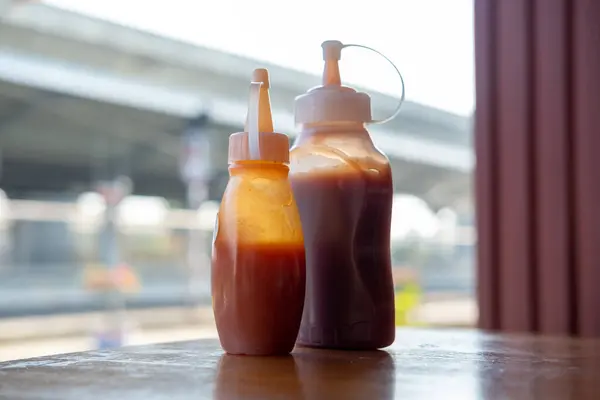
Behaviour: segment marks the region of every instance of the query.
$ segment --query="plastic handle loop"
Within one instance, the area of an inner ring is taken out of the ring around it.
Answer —
[[[386,56],[382,53],[370,47],[362,45],[356,44],[343,44],[342,49],[350,47],[354,47],[369,50],[377,54],[387,61],[394,69],[399,77],[401,82],[402,93],[398,103],[393,113],[388,117],[384,119],[376,120],[369,121],[368,123],[373,124],[383,124],[388,122],[392,120],[397,117],[400,111],[405,99],[405,85],[403,77],[401,73],[393,61]]]
[[[260,151],[259,122],[259,116],[260,90],[263,84],[262,82],[251,82],[250,91],[250,95],[248,107],[248,142],[250,157],[253,160],[260,160],[261,156]]]

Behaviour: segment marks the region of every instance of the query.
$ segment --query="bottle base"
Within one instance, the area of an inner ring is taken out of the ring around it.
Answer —
[[[224,349],[225,353],[229,355],[237,356],[260,357],[281,357],[288,356],[291,352],[291,350],[287,351],[229,351]]]
[[[391,323],[377,323],[362,322],[344,326],[324,328],[317,326],[306,326],[302,328],[295,344],[306,347],[324,349],[350,350],[367,351],[376,350],[385,348],[393,344],[395,337],[395,326]]]
[[[294,343],[287,343],[254,345],[247,343],[246,344],[242,343],[233,344],[229,342],[225,344],[221,342],[222,349],[229,355],[244,356],[285,356],[290,354],[294,347]]]
[[[317,349],[328,350],[351,351],[375,351],[384,349],[392,344],[376,345],[372,345],[364,344],[366,345],[346,344],[323,344],[309,343],[297,342],[297,346],[299,347]]]
[[[296,346],[319,349],[343,350],[350,351],[371,351],[383,349],[392,345],[395,339],[395,334],[386,340],[368,341],[350,341],[328,342],[322,342],[310,341],[299,339],[296,342]]]

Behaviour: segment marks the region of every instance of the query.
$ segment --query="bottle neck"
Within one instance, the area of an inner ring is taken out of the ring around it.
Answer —
[[[296,144],[304,142],[302,141],[315,139],[321,137],[330,137],[339,136],[349,138],[362,139],[371,141],[370,135],[366,128],[364,123],[360,122],[346,122],[337,121],[333,122],[306,123],[301,125],[301,130],[296,141]]]
[[[317,129],[315,128],[324,129],[334,129],[341,130],[339,129],[358,130],[366,130],[364,122],[348,121],[323,121],[319,122],[316,122],[300,124],[302,129]]]
[[[242,176],[249,175],[271,179],[287,179],[289,172],[288,164],[258,160],[247,160],[245,161],[237,161],[229,165],[229,170],[230,176]]]

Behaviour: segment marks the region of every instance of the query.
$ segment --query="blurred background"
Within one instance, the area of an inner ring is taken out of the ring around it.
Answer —
[[[371,46],[389,56],[403,72],[408,98],[398,119],[371,129],[374,141],[391,159],[396,193],[393,212],[392,245],[398,325],[443,326],[468,326],[476,324],[474,260],[476,237],[474,229],[472,117],[474,100],[472,0],[396,0],[393,13],[384,11],[392,4],[385,0],[371,0],[368,7],[350,7],[347,2],[307,0],[291,14],[287,4],[268,0],[211,2],[122,0],[54,0],[42,1],[0,0],[0,361],[58,353],[160,341],[216,337],[210,299],[210,247],[215,216],[227,179],[226,151],[229,134],[242,130],[251,71],[258,66],[270,69],[275,128],[294,137],[293,98],[318,84],[322,65],[320,43],[328,38]],[[400,83],[389,65],[368,52],[348,48],[341,65],[344,82],[371,93],[375,119],[391,114],[400,95]]]

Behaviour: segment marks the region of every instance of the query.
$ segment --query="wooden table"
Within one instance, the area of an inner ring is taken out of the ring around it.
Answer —
[[[224,355],[216,340],[204,340],[61,355],[0,364],[0,399],[59,399],[63,400],[110,399],[122,400],[183,399],[309,399],[313,400],[440,399],[458,400],[481,399],[559,399],[600,400],[600,340],[559,339],[482,334],[476,331],[401,329],[398,333],[396,343],[384,352],[351,352],[298,349],[289,357],[259,358]]]

